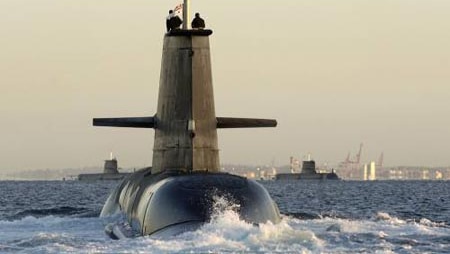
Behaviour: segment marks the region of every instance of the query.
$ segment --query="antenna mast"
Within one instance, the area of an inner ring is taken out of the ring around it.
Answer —
[[[190,21],[190,14],[189,16],[190,10],[190,0],[184,0],[183,7],[183,29],[186,30],[188,29],[189,19]]]

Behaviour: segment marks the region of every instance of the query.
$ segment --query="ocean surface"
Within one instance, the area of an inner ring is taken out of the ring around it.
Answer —
[[[450,181],[380,181],[368,182],[346,181],[265,181],[261,182],[268,190],[278,205],[283,216],[282,223],[274,225],[269,223],[257,227],[240,220],[231,209],[215,216],[212,222],[193,232],[188,232],[169,239],[146,237],[122,240],[110,240],[104,232],[104,225],[118,218],[98,218],[101,208],[109,193],[119,182],[115,182],[39,181],[0,181],[0,253],[204,253],[450,253]]]

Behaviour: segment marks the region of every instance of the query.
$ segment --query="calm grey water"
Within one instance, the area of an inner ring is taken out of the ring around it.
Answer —
[[[109,193],[119,182],[101,182],[85,183],[74,181],[47,181],[25,182],[3,181],[0,185],[0,253],[183,253],[187,252],[264,253],[450,253],[450,181],[381,181],[369,182],[335,181],[271,181],[261,182],[268,190],[278,205],[283,216],[282,223],[275,225],[269,223],[256,227],[239,220],[238,216],[230,211],[224,212],[213,221],[195,232],[188,232],[172,239],[157,239],[146,237],[116,241],[110,239],[103,233],[104,225],[115,218],[97,218]]]

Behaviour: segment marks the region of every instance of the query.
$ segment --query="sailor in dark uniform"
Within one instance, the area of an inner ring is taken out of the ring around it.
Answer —
[[[174,14],[173,10],[169,10],[169,14],[166,20],[166,24],[167,32],[168,32],[175,29],[179,29],[181,25],[183,22],[180,17]]]
[[[195,13],[195,17],[192,22],[191,25],[192,29],[204,29],[205,27],[205,21],[201,18],[199,13]]]
[[[173,10],[169,10],[169,14],[166,19],[166,27],[168,33],[170,30],[170,20],[173,16]]]

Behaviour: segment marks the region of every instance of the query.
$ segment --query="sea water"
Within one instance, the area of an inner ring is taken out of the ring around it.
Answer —
[[[111,240],[104,232],[104,225],[119,218],[98,218],[101,208],[109,193],[119,182],[35,181],[22,182],[4,181],[0,183],[0,253],[218,253],[450,253],[450,181],[378,181],[368,182],[344,181],[261,181],[278,205],[283,216],[281,223],[275,225],[270,223],[255,226],[242,221],[232,208],[234,204],[229,204],[230,209],[222,209],[214,214],[212,221],[195,231],[168,238],[144,237],[121,240]]]

